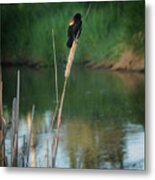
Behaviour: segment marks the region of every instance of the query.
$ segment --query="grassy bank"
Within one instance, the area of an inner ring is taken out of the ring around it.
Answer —
[[[52,53],[52,38],[51,34],[53,29],[55,30],[57,55],[57,60],[60,62],[65,61],[69,50],[66,47],[67,34],[68,22],[76,12],[80,12],[84,17],[90,3],[47,3],[45,4],[27,4],[1,5],[1,57],[2,63],[10,64],[45,65],[51,64]],[[144,6],[144,1],[126,2],[92,2],[88,17],[83,19],[83,30],[79,42],[79,44],[76,55],[76,63],[83,63],[87,61],[93,63],[100,63],[105,61],[112,62],[117,62],[125,50],[129,49],[143,56],[144,48]]]

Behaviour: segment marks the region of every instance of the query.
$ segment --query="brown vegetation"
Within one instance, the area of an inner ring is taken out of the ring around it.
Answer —
[[[144,56],[140,55],[139,54],[134,52],[131,50],[126,50],[122,55],[118,63],[116,63],[113,65],[112,70],[122,70],[137,71],[143,72],[144,70]]]
[[[87,68],[96,69],[107,69],[119,71],[129,71],[144,72],[145,68],[144,57],[143,55],[139,55],[138,53],[134,52],[133,51],[128,49],[129,50],[125,50],[123,54],[121,56],[119,60],[120,61],[114,62],[109,60],[98,63],[92,62],[94,63],[87,63],[86,66]]]

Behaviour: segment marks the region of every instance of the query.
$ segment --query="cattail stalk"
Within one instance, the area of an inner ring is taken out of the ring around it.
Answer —
[[[59,130],[58,134],[55,135],[53,139],[52,150],[52,166],[54,169],[55,166],[57,153],[59,138],[60,132]]]
[[[60,104],[58,112],[57,123],[57,127],[59,130],[59,128],[61,124],[62,109],[63,107],[65,95],[66,88],[69,76],[70,76],[70,73],[72,65],[74,58],[77,45],[77,41],[78,33],[75,40],[74,40],[71,48],[70,51],[68,58],[66,67],[65,74],[64,73],[65,78],[62,92]]]
[[[4,117],[3,119],[3,113],[2,98],[2,89],[3,91],[2,81],[0,81],[0,145],[1,143],[0,152],[0,166],[4,166],[5,164],[5,151],[4,136],[4,119],[3,121]]]
[[[59,141],[60,132],[61,128],[60,130],[62,119],[61,121],[62,112],[64,101],[65,95],[68,79],[69,78],[71,69],[75,54],[77,45],[77,38],[79,34],[78,32],[77,35],[74,41],[73,42],[72,46],[69,53],[66,67],[65,74],[64,73],[65,78],[62,91],[60,103],[58,111],[57,122],[57,133],[54,138],[52,148],[52,167],[55,167],[55,165],[57,153]]]

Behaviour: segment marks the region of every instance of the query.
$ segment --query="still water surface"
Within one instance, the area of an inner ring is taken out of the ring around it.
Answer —
[[[81,68],[73,67],[70,79],[68,83],[65,100],[62,119],[62,126],[56,161],[56,167],[61,168],[89,168],[112,169],[144,169],[145,165],[144,158],[144,133],[145,129],[144,74],[134,73],[124,73],[104,71],[94,71]],[[35,104],[36,109],[34,121],[30,157],[30,167],[46,167],[51,165],[51,148],[55,130],[51,131],[51,121],[54,110],[56,104],[55,100],[54,81],[53,70],[49,68],[36,70],[27,68],[20,68],[21,72],[20,116],[19,125],[19,158],[22,154],[23,134],[27,137],[30,127],[30,122],[32,105]],[[4,93],[3,100],[5,117],[11,121],[12,100],[16,93],[16,72],[17,68],[3,68],[2,72],[4,85]],[[6,140],[6,153],[8,157],[8,161],[10,164],[11,152],[11,131],[9,131]],[[58,74],[59,86],[59,97],[63,84],[63,69],[59,68]],[[49,154],[47,157],[47,145]],[[19,162],[20,165],[20,157]]]

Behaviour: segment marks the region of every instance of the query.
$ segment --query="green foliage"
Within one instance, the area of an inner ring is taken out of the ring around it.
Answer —
[[[124,22],[126,28],[124,38],[128,45],[134,49],[134,50],[139,51],[142,53],[144,53],[145,35],[145,30],[144,32],[145,26],[145,4],[144,2],[138,3],[138,6],[135,6],[133,1],[128,4],[130,5],[126,7],[126,16],[127,22],[125,19]],[[126,35],[127,34],[129,35]]]
[[[126,47],[130,47],[141,52],[144,50],[144,1],[126,2],[92,2],[88,16],[85,19],[85,16],[89,3],[53,3],[31,4],[15,4],[1,5],[1,34],[2,48],[1,52],[3,61],[8,61],[24,63],[30,63],[49,64],[52,62],[51,58],[53,57],[52,46],[52,30],[54,28],[55,34],[57,57],[58,61],[65,61],[69,50],[66,47],[67,33],[68,23],[75,13],[80,12],[83,16],[83,30],[79,41],[79,45],[76,54],[77,62],[81,62],[87,60],[94,61],[113,60],[117,60]]]

